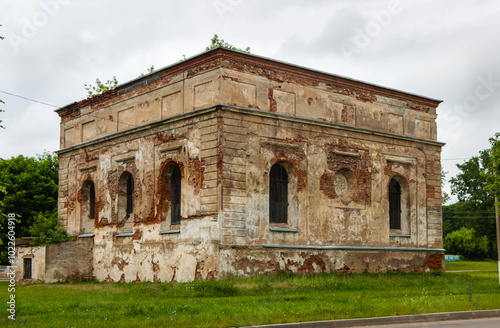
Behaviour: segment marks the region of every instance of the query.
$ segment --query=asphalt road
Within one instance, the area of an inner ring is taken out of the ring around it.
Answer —
[[[445,321],[426,323],[410,323],[404,324],[386,325],[382,325],[370,326],[376,328],[410,328],[414,327],[435,328],[500,328],[500,317],[498,318],[475,319],[463,320],[459,320]],[[357,326],[351,328],[357,328],[366,327],[368,326]]]

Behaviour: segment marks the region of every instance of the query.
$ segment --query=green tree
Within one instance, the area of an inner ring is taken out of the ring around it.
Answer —
[[[30,243],[31,246],[35,246],[44,245],[48,243],[56,243],[68,241],[70,237],[66,230],[60,226],[57,211],[44,215],[39,212],[35,219],[34,223],[30,230],[31,237],[35,237]]]
[[[462,172],[455,177],[450,179],[452,194],[457,195],[459,201],[468,201],[472,209],[479,209],[492,208],[494,204],[493,195],[490,191],[485,190],[485,186],[488,184],[488,180],[484,173],[491,173],[491,165],[492,161],[489,150],[482,150],[479,155],[471,158],[463,164],[457,164],[458,169]]]
[[[2,218],[9,213],[15,213],[20,223],[16,225],[16,237],[30,236],[30,229],[39,213],[46,215],[50,215],[57,210],[58,184],[58,161],[55,155],[47,153],[34,157],[25,157],[21,155],[10,159],[0,159],[0,186],[2,186],[0,193],[0,213]],[[1,227],[6,225],[0,224]]]
[[[4,128],[4,127],[1,123],[4,121],[0,120],[0,128]],[[0,104],[5,104],[4,101],[3,102],[0,98]],[[2,40],[5,38],[2,36],[0,36],[0,40]],[[0,113],[3,112],[4,112],[4,110],[0,108]],[[0,27],[2,26],[0,23]]]
[[[468,260],[480,260],[485,259],[488,255],[488,240],[486,236],[478,236],[473,228],[469,229],[465,228],[461,228],[460,230],[454,231],[446,236],[444,239],[444,247],[448,254],[460,255],[464,257]]]
[[[118,82],[115,76],[113,76],[113,80],[109,80],[104,83],[102,83],[98,77],[96,80],[95,85],[87,84],[84,85],[86,90],[87,90],[88,95],[88,99],[96,95],[102,94],[108,91],[109,90],[113,89],[117,86]]]
[[[245,48],[244,50],[236,47],[226,42],[222,39],[219,39],[218,35],[214,34],[213,38],[211,39],[211,43],[207,48],[206,46],[206,50],[210,50],[219,47],[240,51],[248,53],[250,53],[250,47]]]
[[[496,133],[494,137],[489,139],[491,146],[491,171],[484,174],[484,175],[487,180],[487,184],[485,188],[487,192],[489,192],[497,196],[500,200],[500,133]],[[500,202],[496,204],[500,207]]]
[[[486,188],[490,179],[492,171],[491,165],[492,159],[489,150],[482,150],[479,155],[473,157],[461,164],[456,164],[460,172],[456,177],[450,179],[452,194],[457,195],[459,201],[454,204],[443,206],[443,232],[445,237],[452,232],[460,229],[464,227],[469,229],[473,228],[477,237],[486,236],[488,240],[488,247],[490,258],[496,258],[497,255],[494,208],[494,194]]]

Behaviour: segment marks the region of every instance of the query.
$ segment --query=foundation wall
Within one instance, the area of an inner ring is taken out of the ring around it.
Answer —
[[[412,252],[390,251],[364,251],[330,250],[284,249],[265,248],[259,247],[245,248],[235,247],[222,247],[220,252],[221,264],[221,269],[224,273],[239,276],[247,276],[277,273],[281,271],[303,274],[334,272],[349,273],[347,272],[361,273],[365,271],[374,272],[401,271],[421,272],[439,270],[444,270],[444,254],[438,253],[416,251]]]

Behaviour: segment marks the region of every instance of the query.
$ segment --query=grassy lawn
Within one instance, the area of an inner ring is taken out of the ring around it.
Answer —
[[[449,271],[472,270],[497,270],[498,272],[498,262],[496,261],[456,261],[454,262],[446,262],[446,270]]]
[[[480,277],[467,274],[419,273],[355,274],[343,275],[334,273],[306,276],[285,274],[248,278],[235,278],[222,281],[200,281],[189,283],[141,283],[137,284],[88,282],[72,284],[39,284],[16,286],[16,295],[18,318],[23,322],[27,317],[27,327],[221,327],[304,321],[414,314],[438,312],[493,309],[500,309],[500,290],[497,277]],[[0,302],[5,305],[9,296],[7,283],[0,283]]]

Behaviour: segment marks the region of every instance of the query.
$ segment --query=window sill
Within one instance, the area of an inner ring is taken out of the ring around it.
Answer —
[[[269,230],[273,232],[281,232],[294,233],[298,233],[299,231],[295,229],[288,228],[282,227],[269,227]]]
[[[388,236],[393,237],[409,238],[411,238],[411,235],[408,235],[396,233],[390,233],[390,235]]]
[[[124,232],[120,233],[114,236],[117,237],[131,237],[135,234],[132,232]]]
[[[78,235],[77,238],[89,238],[94,237],[94,233],[83,233],[85,234]]]
[[[165,231],[160,231],[159,235],[160,233],[160,235],[163,234],[178,234],[180,233],[180,229],[175,229],[171,230]]]

